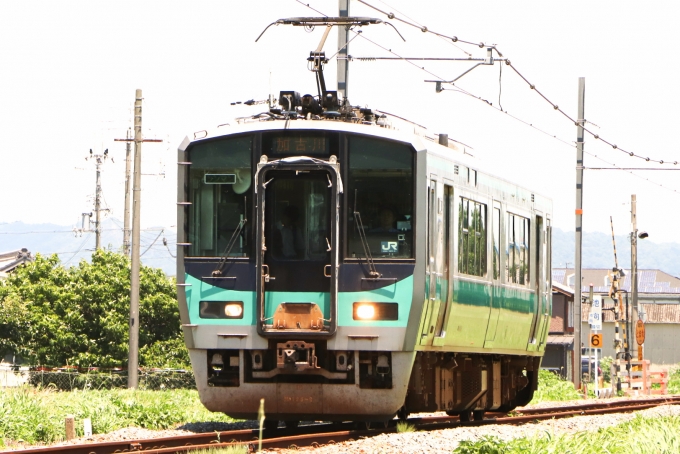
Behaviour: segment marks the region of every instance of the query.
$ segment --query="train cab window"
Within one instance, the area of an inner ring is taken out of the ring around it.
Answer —
[[[246,225],[248,204],[252,202],[252,177],[251,173],[252,135],[198,143],[188,150],[190,164],[189,175],[189,194],[188,239],[191,244],[188,252],[188,256],[205,257],[220,256],[227,253],[234,257],[244,257],[248,255],[250,241],[249,236],[250,229]],[[233,238],[233,247],[227,252],[227,246]]]
[[[414,153],[411,146],[401,143],[380,139],[350,135],[348,139],[349,145],[349,167],[345,194],[345,201],[347,217],[347,242],[346,257],[364,257],[364,248],[354,213],[355,206],[360,215],[366,241],[372,257],[376,259],[405,258],[413,258],[414,192]]]
[[[509,213],[507,214],[507,236],[508,246],[506,250],[506,282],[524,285],[529,285],[530,281],[530,256],[529,252],[530,238],[530,222],[528,218]]]
[[[486,237],[487,233],[487,205],[461,197],[459,205],[459,221],[458,236],[459,240],[458,255],[458,269],[460,273],[484,277],[487,273],[487,251],[486,246],[487,242]]]

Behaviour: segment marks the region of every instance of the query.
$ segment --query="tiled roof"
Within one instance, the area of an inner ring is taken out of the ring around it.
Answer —
[[[0,272],[5,273],[11,272],[13,270],[18,266],[24,263],[35,260],[31,254],[25,247],[20,250],[10,251],[8,252],[0,253]]]

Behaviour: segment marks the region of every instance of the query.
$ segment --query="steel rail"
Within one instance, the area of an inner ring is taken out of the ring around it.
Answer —
[[[230,446],[247,444],[253,447],[257,447],[259,430],[240,430],[216,432],[139,440],[93,443],[12,450],[13,454],[71,453],[76,454],[110,454],[128,452],[143,452],[147,454],[161,454],[185,452],[209,448],[222,448]],[[472,427],[493,424],[523,424],[540,420],[578,416],[638,411],[662,405],[680,405],[680,396],[666,396],[666,397],[608,402],[600,402],[562,407],[535,408],[520,410],[510,415],[488,412],[488,418],[480,421],[461,422],[457,416],[431,416],[411,418],[406,421],[420,431],[440,430],[459,427]],[[367,437],[396,432],[395,421],[391,421],[388,427],[357,430],[355,423],[327,424],[304,426],[294,429],[267,430],[263,432],[262,447],[269,449],[311,446],[336,443]]]

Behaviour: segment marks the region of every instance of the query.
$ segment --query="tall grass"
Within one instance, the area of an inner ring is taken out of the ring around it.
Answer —
[[[680,451],[680,417],[672,416],[653,418],[646,418],[638,415],[632,420],[619,425],[594,431],[582,432],[557,436],[548,432],[528,438],[520,438],[505,442],[496,437],[487,436],[475,441],[464,441],[452,452],[455,454],[469,454],[473,453],[492,454],[521,454],[566,453],[593,454],[605,453],[618,454],[676,453]]]
[[[122,428],[132,426],[150,429],[167,429],[188,422],[206,421],[229,422],[234,420],[222,414],[207,411],[200,402],[196,390],[153,391],[135,390],[95,390],[64,392],[53,391],[49,389],[39,390],[27,387],[12,389],[5,389],[0,395],[0,446],[7,445],[20,441],[33,444],[43,442],[48,443],[64,439],[64,419],[66,415],[75,415],[77,436],[83,436],[82,421],[86,418],[91,418],[93,433],[107,433]]]
[[[542,369],[539,372],[538,388],[531,402],[533,404],[545,401],[556,401],[575,400],[582,397],[576,390],[573,383],[565,380],[549,371]]]

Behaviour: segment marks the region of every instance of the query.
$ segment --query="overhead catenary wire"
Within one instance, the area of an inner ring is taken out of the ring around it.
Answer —
[[[484,103],[488,106],[550,137],[571,147],[575,147],[574,143],[565,140],[545,131],[522,119],[511,114],[507,111],[495,106],[489,101],[468,91],[451,82],[455,89],[443,89],[441,90],[454,91],[467,95]],[[380,59],[403,60],[428,74],[445,82],[444,78],[422,67],[417,65],[407,58],[399,55],[395,52],[377,43],[364,35],[353,30],[349,30],[357,35],[380,48],[394,55],[396,58],[388,57],[383,57]],[[644,177],[636,174],[626,168],[625,171],[634,176],[664,189],[676,193],[680,191],[668,187]],[[424,32],[429,32],[441,37],[445,37],[448,35],[433,32],[424,26],[418,26],[406,21],[396,18],[400,21],[420,29]],[[538,92],[554,109],[559,111],[577,125],[579,124],[569,116],[540,92]],[[505,62],[535,91],[535,85],[533,85],[512,66],[510,61],[506,58]],[[613,166],[612,170],[624,170],[614,164],[604,160],[591,152],[585,152],[585,153]],[[485,47],[484,43],[476,43],[469,41],[460,40],[456,37],[452,37],[457,41],[477,46],[481,48]],[[362,0],[358,0],[362,3],[387,15],[391,19],[396,17],[391,13],[388,14]],[[329,17],[299,0],[295,0],[321,15]],[[584,131],[589,133],[597,139],[600,137],[584,127]],[[502,71],[502,64],[499,76],[499,106],[500,104],[500,83]],[[491,47],[502,57],[502,53],[494,46],[486,46]],[[583,123],[589,123],[599,128],[598,126],[593,123],[583,119]],[[372,60],[379,59],[372,57],[364,60]],[[676,170],[674,169],[657,169],[660,170]],[[654,161],[657,162],[664,163],[664,161]]]
[[[393,13],[384,11],[372,5],[364,0],[357,0],[361,3],[385,15],[391,20],[397,20],[405,24],[419,29],[423,32],[450,39],[453,41],[476,46],[481,48],[485,47],[489,47],[496,51],[501,58],[503,55],[495,45],[488,45],[483,42],[476,42],[459,39],[457,36],[452,36],[430,30],[427,26],[422,25],[418,25],[398,17]],[[600,140],[614,149],[643,160],[647,162],[653,162],[661,164],[670,164],[677,165],[679,161],[675,160],[654,159],[622,148],[590,130],[583,125],[583,130],[597,140]],[[586,119],[574,119],[535,87],[537,86],[531,83],[507,58],[504,63],[509,66],[520,78],[526,82],[529,87],[537,93],[557,111],[559,112],[577,126],[581,123],[585,123]],[[440,77],[442,83],[448,82]]]

